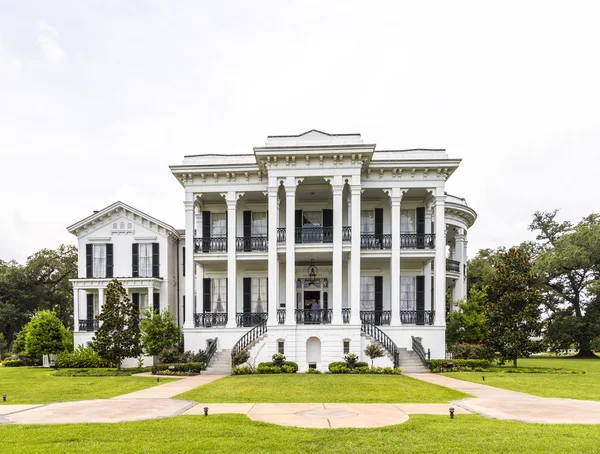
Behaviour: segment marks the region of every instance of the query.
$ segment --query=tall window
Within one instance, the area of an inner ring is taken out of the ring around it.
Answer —
[[[224,277],[219,279],[211,279],[211,312],[226,312],[227,298],[227,281]]]
[[[415,277],[411,277],[401,276],[400,280],[401,288],[400,286],[401,294],[401,310],[416,310],[416,294]]]
[[[303,211],[303,227],[318,226],[322,226],[322,211]]]
[[[277,344],[278,349],[278,353],[283,354],[285,354],[284,340],[278,340]]]
[[[226,213],[211,213],[211,237],[227,237],[227,226]]]
[[[93,244],[93,277],[100,278],[106,278],[106,244]]]
[[[401,210],[401,221],[400,225],[401,229],[401,233],[406,233],[411,234],[416,232],[415,227],[416,224],[415,219],[415,210]]]
[[[138,255],[139,253],[138,264],[139,268],[138,269],[139,277],[152,277],[152,243],[143,243],[138,245]]]
[[[267,278],[251,278],[251,312],[267,312]]]
[[[252,218],[251,223],[251,232],[252,236],[263,237],[267,236],[267,212],[252,212],[251,215]]]
[[[368,234],[375,234],[375,223],[374,210],[361,210],[361,233]]]
[[[349,354],[350,352],[350,341],[348,340],[344,340],[343,343],[343,351],[344,355]]]
[[[360,309],[366,311],[371,311],[375,310],[375,277],[360,277]]]

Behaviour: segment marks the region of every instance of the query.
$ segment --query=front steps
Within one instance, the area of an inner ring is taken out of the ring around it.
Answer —
[[[230,375],[232,366],[231,359],[231,349],[224,349],[214,354],[208,367],[202,374],[207,375]]]
[[[399,348],[399,361],[402,374],[421,373],[426,373],[431,372],[423,364],[417,354],[413,351],[409,351],[405,348]]]

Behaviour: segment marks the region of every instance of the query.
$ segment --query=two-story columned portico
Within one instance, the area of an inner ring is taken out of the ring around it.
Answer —
[[[461,162],[447,157],[445,150],[412,150],[378,151],[373,144],[364,144],[359,134],[332,135],[313,130],[297,136],[270,136],[265,146],[254,148],[254,154],[240,155],[205,154],[186,156],[182,164],[170,168],[185,189],[186,229],[180,248],[181,266],[180,305],[187,349],[206,348],[206,341],[218,338],[218,349],[247,348],[262,362],[279,350],[305,370],[313,366],[321,369],[349,352],[360,354],[373,338],[385,344],[391,359],[397,361],[399,348],[413,349],[412,337],[421,338],[424,349],[430,349],[433,358],[445,355],[445,292],[451,290],[455,301],[464,297],[466,266],[466,233],[475,220],[475,212],[461,199],[445,194],[445,183]]]

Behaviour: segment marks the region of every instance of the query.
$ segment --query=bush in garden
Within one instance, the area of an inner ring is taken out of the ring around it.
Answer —
[[[23,329],[25,330],[25,351],[30,357],[35,358],[48,354],[57,354],[72,348],[72,334],[64,326],[54,312],[42,310],[35,313],[35,314]]]
[[[249,367],[251,366],[240,366],[238,367],[233,367],[232,370],[232,374],[235,375],[242,375],[251,374],[253,373],[251,368]]]
[[[250,355],[247,349],[245,349],[238,351],[232,358],[232,366],[236,367],[241,365],[245,363],[249,360],[250,356]]]
[[[364,351],[365,355],[371,359],[371,366],[373,366],[374,359],[380,358],[384,356],[385,352],[383,348],[379,343],[375,342],[371,342],[365,349]]]
[[[17,367],[24,366],[24,362],[18,359],[7,359],[2,362],[2,366],[5,367]]]
[[[148,310],[144,311],[144,317],[141,322],[141,343],[145,354],[154,357],[158,357],[165,348],[177,347],[182,337],[182,329],[177,324],[174,317],[168,309],[165,309],[161,312]]]
[[[58,354],[56,364],[59,368],[100,368],[115,367],[114,363],[101,358],[95,350],[91,347],[85,347],[80,345],[72,352],[62,352]]]

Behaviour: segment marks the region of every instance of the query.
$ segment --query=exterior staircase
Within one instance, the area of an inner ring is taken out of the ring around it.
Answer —
[[[417,353],[413,351],[409,351],[405,348],[400,348],[399,351],[400,368],[401,368],[403,374],[408,373],[426,373],[431,372],[424,365]]]
[[[232,366],[231,359],[231,349],[223,349],[223,350],[214,354],[206,370],[201,373],[204,375],[230,375]]]

